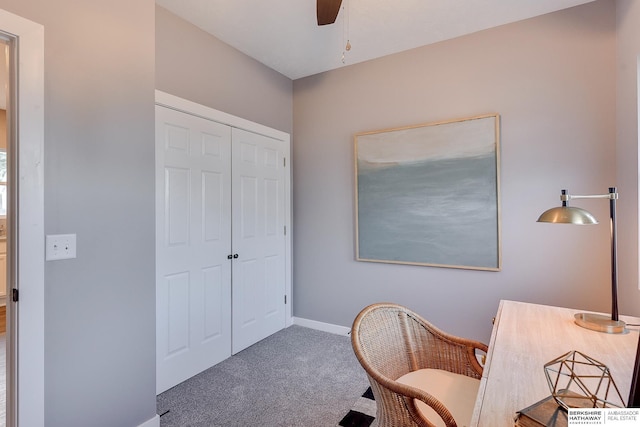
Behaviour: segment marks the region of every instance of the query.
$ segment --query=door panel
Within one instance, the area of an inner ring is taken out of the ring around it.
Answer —
[[[231,253],[231,180],[231,131],[228,126],[163,107],[156,106],[156,211],[157,341],[157,394],[208,368],[230,356],[231,352],[231,267],[227,255]]]
[[[188,271],[177,274],[169,275],[165,276],[161,287],[163,306],[166,308],[168,324],[167,339],[167,355],[172,356],[180,352],[188,350],[189,340],[189,293],[190,279]]]
[[[202,189],[203,201],[203,240],[207,242],[220,241],[222,234],[222,220],[223,214],[221,206],[224,189],[224,178],[221,173],[203,172],[202,177],[203,191]]]
[[[285,186],[284,143],[268,137],[233,128],[233,153],[232,182],[234,198],[233,217],[239,219],[232,228],[233,252],[240,257],[233,263],[233,354],[282,329],[285,325],[285,241],[285,203],[284,190]]]
[[[190,221],[190,171],[186,169],[166,167],[165,172],[165,181],[166,189],[165,198],[166,224],[165,228],[166,238],[166,243],[172,247],[188,245],[189,241]]]
[[[224,303],[229,303],[224,299],[225,289],[228,285],[224,282],[223,269],[218,266],[203,270],[204,282],[204,293],[205,313],[204,324],[205,332],[204,336],[205,340],[215,339],[223,334],[225,329],[225,325],[229,320],[222,317],[224,313],[218,308]]]

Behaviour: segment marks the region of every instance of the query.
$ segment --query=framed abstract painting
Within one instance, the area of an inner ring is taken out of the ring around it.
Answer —
[[[467,118],[356,134],[354,138],[355,153],[356,209],[356,260],[364,261],[497,271],[501,270],[499,178],[499,140],[500,118],[498,113]]]

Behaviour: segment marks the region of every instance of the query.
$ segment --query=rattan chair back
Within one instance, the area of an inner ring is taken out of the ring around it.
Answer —
[[[395,381],[401,376],[413,371],[426,368],[439,369],[480,379],[482,375],[482,367],[476,355],[477,350],[487,353],[487,346],[479,342],[460,338],[443,332],[408,308],[393,303],[379,303],[368,306],[359,313],[354,322],[352,329],[352,345],[357,358],[367,373],[377,405],[377,420],[379,427],[399,427],[412,426],[431,427],[435,425],[421,416],[414,399],[421,400],[434,409],[442,419],[446,427],[455,427],[456,423],[451,414],[442,403],[425,391]]]

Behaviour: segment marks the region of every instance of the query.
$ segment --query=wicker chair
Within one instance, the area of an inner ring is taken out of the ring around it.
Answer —
[[[354,321],[351,339],[355,354],[368,376],[377,406],[377,419],[379,427],[433,426],[460,427],[469,424],[483,369],[477,357],[489,349],[485,344],[453,336],[441,331],[415,313],[405,307],[389,303],[372,304],[362,310]]]

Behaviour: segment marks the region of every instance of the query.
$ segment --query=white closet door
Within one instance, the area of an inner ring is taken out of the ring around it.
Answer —
[[[233,343],[232,350],[234,354],[285,327],[285,229],[285,175],[284,156],[285,145],[282,141],[234,128],[232,149],[233,221],[232,233],[233,253],[238,255],[233,264],[233,314]]]
[[[231,199],[231,127],[164,107],[156,106],[156,240],[157,394],[173,386],[229,357],[231,353],[231,263],[226,257],[231,253],[230,213]]]

